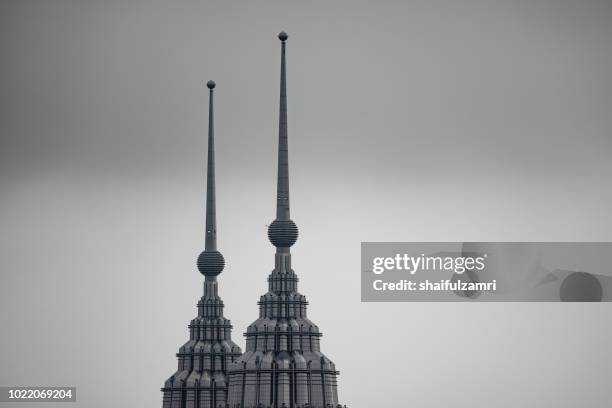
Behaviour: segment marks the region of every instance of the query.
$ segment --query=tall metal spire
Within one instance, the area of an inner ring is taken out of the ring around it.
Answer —
[[[286,77],[286,41],[289,37],[285,32],[281,32],[278,37],[281,41],[281,68],[280,91],[279,130],[278,157],[277,190],[277,205],[276,218],[269,227],[268,232],[268,236],[272,244],[277,247],[277,253],[288,253],[290,248],[296,241],[298,237],[298,230],[296,225],[290,218],[289,183],[288,152],[288,135]]]
[[[214,142],[214,123],[213,90],[216,85],[214,81],[210,81],[206,84],[209,89],[209,115],[208,138],[207,178],[206,214],[206,225],[205,250],[216,250],[216,203],[215,180]]]
[[[320,345],[321,331],[307,316],[308,301],[305,296],[298,292],[298,276],[292,268],[290,248],[296,241],[298,234],[297,226],[290,218],[289,203],[286,82],[286,62],[285,53],[287,34],[282,31],[278,36],[281,41],[281,78],[278,165],[278,182],[276,218],[268,228],[269,239],[276,248],[275,267],[268,277],[268,291],[259,298],[259,317],[246,329],[246,351],[229,368],[228,408],[254,408],[258,407],[279,408],[338,408],[337,371],[333,362],[322,353]]]
[[[227,366],[241,356],[241,349],[231,339],[232,324],[223,314],[224,304],[218,293],[217,275],[224,269],[224,259],[216,247],[215,177],[214,144],[213,99],[214,82],[210,81],[206,84],[209,90],[209,118],[208,141],[205,250],[199,255],[197,263],[199,271],[206,277],[203,283],[203,294],[197,305],[198,314],[189,324],[189,340],[179,348],[177,370],[164,383],[162,408],[191,407],[227,407],[228,383]]]
[[[216,85],[214,81],[208,81],[207,86],[209,89],[209,116],[208,139],[207,187],[206,204],[206,222],[205,249],[200,255],[197,262],[198,268],[201,273],[206,276],[207,280],[215,280],[215,278],[223,270],[225,263],[224,259],[221,253],[217,251],[216,209],[215,182],[214,139],[214,119],[213,96],[213,90]]]
[[[287,116],[287,94],[286,89],[287,85],[286,76],[286,41],[288,37],[287,33],[281,32],[278,37],[281,41],[281,62],[280,95],[279,124],[278,161],[278,165],[277,206],[277,212],[276,219],[285,221],[290,219],[289,183],[288,154],[288,139]]]

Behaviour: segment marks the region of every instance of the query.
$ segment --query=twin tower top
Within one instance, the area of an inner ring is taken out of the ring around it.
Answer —
[[[276,248],[275,267],[268,277],[268,292],[259,298],[259,318],[247,327],[245,353],[231,339],[231,322],[223,316],[223,303],[218,294],[217,276],[224,270],[225,261],[217,246],[214,137],[214,115],[213,100],[215,83],[209,80],[209,116],[208,139],[205,248],[197,260],[198,269],[205,277],[203,295],[198,303],[198,314],[189,325],[190,339],[178,350],[178,370],[166,381],[163,388],[163,408],[320,408],[339,407],[337,391],[337,372],[334,365],[320,350],[320,338],[322,334],[314,323],[307,318],[307,299],[297,291],[298,277],[291,267],[290,248],[298,239],[298,228],[290,218],[287,109],[286,51],[287,33],[281,32],[278,36],[281,42],[281,64],[276,217],[268,229],[268,238]]]

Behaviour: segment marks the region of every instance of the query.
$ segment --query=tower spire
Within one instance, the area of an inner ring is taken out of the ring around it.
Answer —
[[[276,219],[285,221],[290,219],[289,182],[288,155],[288,139],[287,118],[286,65],[286,41],[288,36],[285,32],[281,32],[278,37],[281,41],[281,62],[280,95],[279,124],[278,160],[277,201],[277,210]]]
[[[290,218],[289,204],[286,81],[286,60],[285,56],[287,33],[281,32],[278,36],[281,42],[281,77],[278,164],[278,180],[276,218],[268,228],[268,237],[276,248],[275,267],[268,277],[268,291],[259,298],[259,318],[246,328],[246,352],[232,363],[228,372],[228,407],[313,408],[338,407],[337,377],[338,373],[333,362],[321,352],[320,341],[322,334],[319,329],[307,316],[308,301],[305,296],[298,292],[298,276],[292,268],[290,248],[297,240],[298,228]]]
[[[213,90],[216,85],[214,81],[208,81],[206,84],[209,90],[209,115],[208,138],[207,179],[206,208],[206,222],[205,249],[198,258],[197,264],[200,272],[205,276],[207,281],[215,280],[216,276],[220,274],[224,267],[225,263],[224,259],[221,253],[217,251],[216,208],[215,183],[214,137],[214,121]]]
[[[208,138],[207,178],[206,215],[206,225],[205,250],[216,250],[216,202],[215,179],[214,143],[214,123],[213,90],[216,85],[214,81],[210,81],[206,84],[209,89],[209,115]]]
[[[269,227],[268,232],[268,236],[271,242],[277,249],[277,253],[289,253],[289,249],[296,241],[298,237],[298,229],[296,225],[290,218],[289,183],[288,148],[287,94],[286,89],[287,85],[286,76],[286,43],[288,36],[285,32],[281,32],[278,36],[281,42],[281,67],[280,90],[279,129],[278,156],[277,191],[277,201],[276,218]]]
[[[183,407],[227,407],[228,384],[227,371],[227,364],[241,356],[241,349],[231,339],[232,324],[223,314],[224,304],[218,293],[217,277],[224,268],[224,257],[217,251],[216,237],[214,134],[213,111],[213,91],[215,84],[212,80],[206,84],[209,90],[209,118],[207,172],[205,250],[199,255],[197,263],[198,269],[205,277],[203,285],[203,294],[197,305],[198,314],[189,324],[189,340],[178,349],[178,367],[174,374],[166,380],[162,389],[163,395],[162,408]]]

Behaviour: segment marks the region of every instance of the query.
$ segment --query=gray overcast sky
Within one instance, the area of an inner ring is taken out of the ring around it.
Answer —
[[[194,260],[203,247],[205,142],[207,98],[206,80],[215,79],[219,245],[228,265],[220,280],[227,315],[234,323],[233,339],[243,346],[242,331],[257,317],[257,302],[273,264],[273,248],[266,240],[266,226],[274,217],[280,30],[288,31],[288,94],[292,215],[302,233],[293,253],[301,291],[310,299],[310,316],[323,330],[322,349],[340,368],[340,399],[351,407],[369,407],[382,395],[389,404],[408,401],[419,407],[605,407],[610,401],[610,305],[507,304],[360,304],[360,241],[611,241],[612,102],[612,3],[608,1],[433,1],[362,2],[50,1],[1,1],[0,6],[0,257],[2,261],[0,385],[77,385],[79,407],[160,406],[162,382],[175,370],[175,353],[185,340],[202,284]]]

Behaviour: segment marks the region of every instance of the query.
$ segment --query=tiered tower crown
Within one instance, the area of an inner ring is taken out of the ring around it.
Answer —
[[[205,276],[204,293],[197,306],[199,314],[189,324],[190,340],[179,349],[178,358],[178,369],[165,383],[163,389],[163,408],[225,408],[227,404],[228,386],[227,371],[231,363],[241,355],[241,350],[231,339],[231,322],[223,316],[223,302],[218,295],[218,286],[217,277],[224,268],[224,259],[217,247],[214,147],[213,98],[214,82],[210,81],[206,84],[210,91],[209,100],[208,156],[207,177],[205,249],[198,258],[197,265],[200,272]]]
[[[278,36],[281,41],[281,71],[276,218],[268,228],[268,237],[276,248],[275,267],[268,278],[268,292],[259,298],[259,318],[249,326],[246,333],[246,351],[229,369],[229,392],[228,403],[230,408],[325,408],[338,406],[336,377],[338,373],[333,363],[320,351],[320,333],[318,327],[307,318],[307,300],[297,289],[298,277],[291,267],[290,247],[296,242],[298,235],[297,225],[290,219],[289,190],[286,73],[286,33],[282,32]]]

